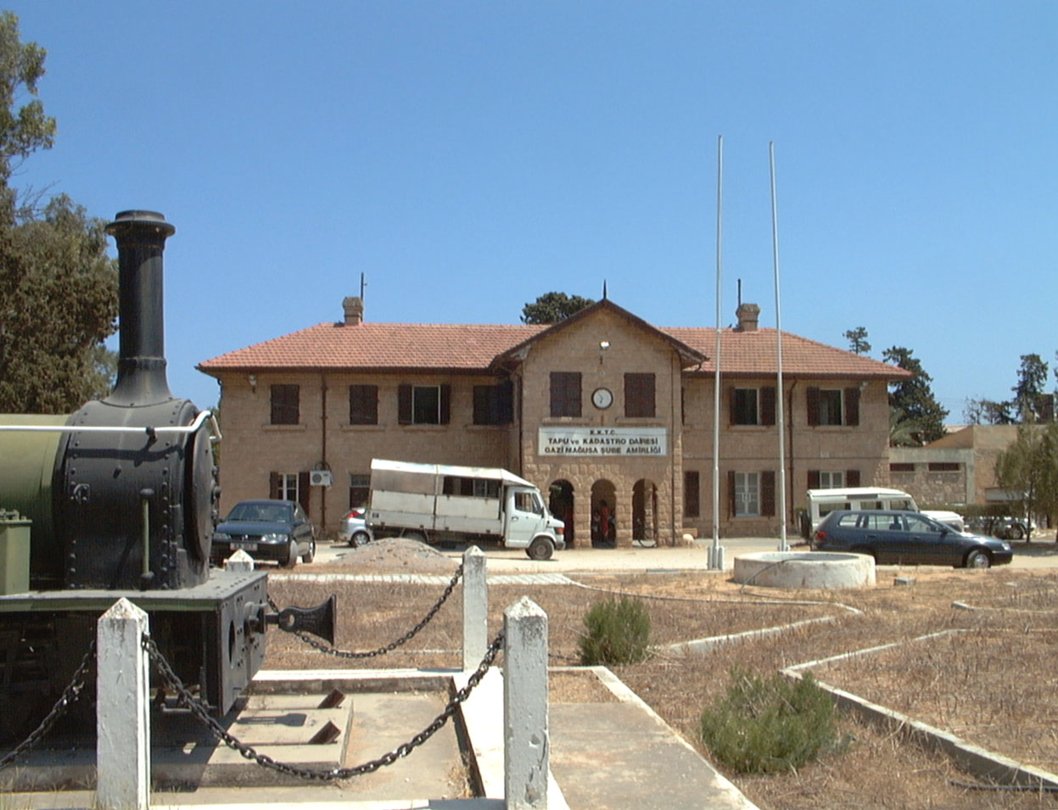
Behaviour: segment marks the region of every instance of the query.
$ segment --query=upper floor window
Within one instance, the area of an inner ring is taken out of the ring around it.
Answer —
[[[513,420],[513,385],[509,380],[495,385],[474,386],[473,393],[473,424],[478,425],[502,425],[511,424]]]
[[[349,386],[349,425],[373,425],[378,424],[378,385],[355,384]]]
[[[275,384],[270,386],[271,396],[271,425],[294,425],[299,424],[300,398],[300,386],[295,384]]]
[[[814,426],[855,426],[859,424],[859,388],[855,387],[828,389],[830,388],[808,387],[807,395],[808,424]]]
[[[655,373],[626,373],[624,376],[625,416],[630,417],[652,418],[656,415],[655,410]]]
[[[732,388],[730,400],[730,424],[735,425],[774,425],[776,418],[776,388],[772,386],[765,386],[760,388]]]
[[[432,385],[426,386],[403,384],[398,387],[398,420],[400,424],[448,424],[450,420],[450,385]]]
[[[560,372],[556,371],[550,373],[550,416],[555,417],[580,417],[582,412],[581,399],[581,372]]]

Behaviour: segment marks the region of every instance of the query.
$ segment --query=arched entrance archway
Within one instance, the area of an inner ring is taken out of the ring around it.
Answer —
[[[558,480],[551,484],[549,491],[549,500],[548,507],[553,515],[565,523],[565,540],[568,547],[573,547],[575,543],[574,520],[575,515],[574,502],[574,487],[568,480]]]
[[[657,545],[659,534],[658,528],[657,487],[653,482],[645,479],[640,479],[634,484],[632,502],[632,520],[633,540],[638,541],[646,545]]]
[[[592,546],[599,548],[616,548],[617,513],[618,509],[615,486],[610,480],[600,479],[593,483],[591,493],[591,528]]]

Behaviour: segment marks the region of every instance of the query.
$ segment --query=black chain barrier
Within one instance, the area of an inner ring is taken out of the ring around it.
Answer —
[[[392,652],[415,637],[435,616],[451,595],[463,574],[463,564],[461,563],[439,599],[416,625],[403,636],[377,649],[366,651],[352,651],[336,649],[313,636],[302,631],[298,631],[294,633],[299,639],[319,652],[339,658],[350,659],[366,659],[383,655]],[[278,611],[278,607],[269,596],[269,604],[272,609]]]
[[[463,688],[459,690],[442,711],[429,725],[410,740],[379,758],[355,767],[321,770],[301,767],[278,761],[239,741],[220,724],[183,684],[150,637],[145,634],[142,644],[154,666],[163,679],[176,694],[180,703],[205,725],[213,736],[246,759],[268,769],[307,780],[330,782],[371,773],[406,756],[440,730],[481,681],[493,664],[504,643],[504,634],[502,630],[488,647],[482,660]]]
[[[93,638],[73,677],[49,712],[37,727],[19,744],[11,751],[0,759],[0,769],[10,765],[39,742],[49,731],[70,706],[78,700],[85,687],[86,676],[95,659],[96,642]]]

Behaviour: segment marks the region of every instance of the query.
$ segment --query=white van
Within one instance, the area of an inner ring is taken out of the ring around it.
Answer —
[[[840,509],[865,510],[901,510],[920,511],[913,497],[904,491],[895,489],[875,487],[851,487],[853,488],[809,489],[806,493],[806,513],[801,527],[803,536],[810,537],[824,517],[832,511]],[[924,511],[923,513],[961,532],[965,530],[965,524],[962,516],[950,511]]]

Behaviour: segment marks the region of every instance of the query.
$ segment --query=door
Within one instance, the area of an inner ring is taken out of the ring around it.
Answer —
[[[539,492],[534,489],[512,488],[507,491],[506,502],[506,518],[505,545],[515,548],[525,548],[543,527],[545,510]]]
[[[945,530],[937,523],[916,515],[906,515],[909,532],[909,549],[914,556],[914,561],[923,564],[954,566],[960,563],[959,554],[951,532]]]

